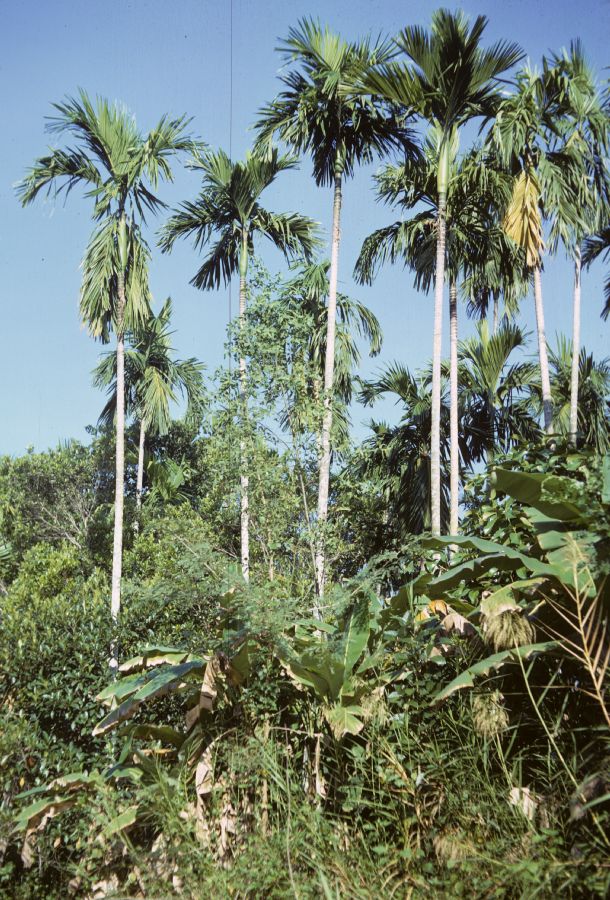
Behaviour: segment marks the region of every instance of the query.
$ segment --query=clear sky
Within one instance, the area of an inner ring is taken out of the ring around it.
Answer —
[[[83,330],[78,320],[79,264],[91,230],[90,203],[74,191],[65,202],[41,199],[24,211],[15,199],[14,186],[34,159],[45,151],[52,138],[44,132],[44,117],[52,112],[50,104],[82,86],[86,91],[122,101],[135,115],[142,131],[151,128],[163,113],[192,115],[192,130],[212,146],[228,149],[231,130],[234,158],[249,149],[256,110],[278,91],[279,56],[273,51],[278,41],[301,16],[316,16],[351,39],[370,32],[394,34],[408,23],[429,24],[431,12],[441,4],[424,0],[411,4],[394,0],[233,0],[231,38],[231,0],[37,0],[4,0],[0,5],[0,107],[4,124],[0,148],[0,292],[2,306],[0,369],[0,453],[22,453],[29,444],[41,450],[69,437],[85,438],[84,426],[95,423],[104,401],[89,380],[101,348]],[[340,287],[369,304],[381,320],[386,341],[380,358],[363,361],[362,371],[370,373],[387,360],[400,359],[413,369],[425,364],[431,352],[432,301],[413,290],[411,276],[398,267],[384,271],[372,288],[355,287],[350,275],[363,239],[371,230],[390,221],[390,212],[374,202],[371,175],[375,167],[360,171],[345,188]],[[490,42],[502,37],[518,41],[536,65],[549,50],[558,50],[578,35],[598,72],[610,64],[610,3],[606,0],[470,0],[457,5],[471,15],[484,12],[490,21],[485,40]],[[187,283],[197,267],[194,251],[183,241],[169,257],[155,254],[150,283],[158,306],[168,294],[174,298],[174,346],[181,356],[198,356],[211,370],[221,362],[228,311],[227,291],[200,293]],[[299,210],[321,222],[328,237],[331,209],[331,191],[314,187],[307,158],[297,173],[289,173],[265,195],[265,204],[278,210]],[[571,330],[571,267],[562,257],[547,261],[543,284],[549,337]],[[603,267],[598,263],[583,279],[583,341],[598,357],[610,354],[610,324],[601,321]],[[194,197],[199,187],[196,174],[177,170],[175,182],[159,192],[170,205]],[[353,414],[358,436],[371,413],[358,407]],[[277,252],[266,248],[263,258],[272,270],[282,269]],[[522,319],[533,330],[533,301],[525,300]],[[378,411],[394,419],[398,412],[388,405]],[[472,323],[463,323],[462,336],[472,329]],[[232,118],[230,112],[231,68],[233,87]]]

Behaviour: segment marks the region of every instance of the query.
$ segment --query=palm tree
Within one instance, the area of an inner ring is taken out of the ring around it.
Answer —
[[[478,15],[471,28],[464,14],[441,9],[433,14],[430,33],[417,26],[405,28],[396,40],[397,46],[407,56],[407,64],[390,62],[368,76],[366,83],[369,88],[389,101],[414,110],[437,132],[438,160],[436,187],[437,200],[433,348],[431,448],[432,532],[439,535],[441,528],[440,405],[441,386],[442,314],[445,269],[446,208],[451,169],[457,154],[460,128],[467,122],[477,117],[489,118],[494,115],[500,98],[498,78],[522,58],[523,53],[516,44],[498,42],[486,51],[481,48],[480,41],[487,23],[486,17]]]
[[[600,229],[599,231],[585,239],[583,243],[582,260],[583,266],[588,266],[601,255],[606,260],[610,259],[610,225]],[[607,319],[610,315],[610,275],[608,275],[604,284],[604,306],[602,310],[602,318]]]
[[[511,356],[525,345],[525,336],[517,325],[505,322],[495,333],[491,333],[487,321],[483,320],[478,326],[476,336],[462,342],[459,349],[460,379],[460,405],[462,413],[462,433],[468,447],[468,458],[474,462],[485,461],[489,463],[497,451],[508,452],[518,442],[535,442],[539,435],[539,429],[529,409],[529,391],[535,383],[535,368],[530,362],[511,362]]]
[[[507,236],[499,221],[494,217],[483,232],[478,234],[476,251],[469,260],[469,271],[461,285],[462,294],[467,304],[467,315],[479,319],[486,317],[490,320],[492,333],[496,333],[500,325],[500,298],[503,302],[503,316],[513,320],[518,312],[520,302],[527,293],[530,280],[522,249]],[[498,204],[496,211],[500,209]]]
[[[504,219],[503,226],[508,236],[523,249],[526,263],[533,279],[540,371],[543,399],[544,428],[548,434],[552,431],[553,413],[541,279],[542,255],[544,250],[543,219],[559,215],[565,224],[578,225],[579,217],[577,197],[574,192],[574,185],[578,179],[577,153],[567,140],[556,148],[557,122],[556,107],[548,79],[525,68],[517,75],[517,92],[503,100],[498,112],[492,133],[492,140],[504,164],[515,174],[513,192]]]
[[[279,49],[287,61],[294,63],[294,67],[280,76],[286,89],[260,111],[257,127],[260,146],[266,146],[275,134],[296,152],[311,154],[315,184],[333,186],[333,204],[323,407],[318,498],[318,519],[320,530],[316,553],[317,588],[319,596],[324,594],[325,564],[323,529],[328,513],[335,356],[336,311],[343,179],[352,176],[357,164],[371,162],[375,153],[383,153],[392,147],[400,147],[410,154],[417,152],[411,136],[404,124],[405,115],[393,115],[373,96],[367,96],[360,91],[361,80],[367,72],[389,60],[394,52],[390,42],[372,43],[368,40],[351,43],[311,20],[303,19],[290,33]]]
[[[606,165],[610,120],[592,70],[588,65],[580,41],[573,41],[569,53],[565,50],[544,61],[544,74],[553,98],[553,112],[557,134],[555,142],[569,142],[575,152],[578,165],[571,170],[577,179],[572,189],[580,211],[580,221],[575,221],[570,210],[567,219],[561,208],[556,211],[551,230],[552,247],[561,240],[567,252],[574,260],[573,319],[570,403],[570,441],[575,446],[577,441],[580,344],[582,243],[585,237],[595,232],[607,222],[610,197],[610,182]]]
[[[598,361],[581,346],[579,357],[579,369],[580,401],[578,409],[577,433],[581,436],[582,446],[594,448],[598,453],[606,453],[610,448],[610,357]],[[566,437],[572,443],[572,370],[573,350],[571,341],[562,336],[558,336],[556,349],[549,349],[554,415],[553,428],[555,433]],[[532,394],[538,406],[540,403],[539,385],[532,385]]]
[[[489,161],[475,149],[459,162],[452,163],[445,208],[446,248],[445,268],[449,282],[450,350],[450,533],[457,534],[459,526],[458,360],[458,281],[460,277],[480,280],[483,248],[487,249],[490,234],[499,232],[496,221],[498,207],[506,197],[507,179],[502,173],[489,166]],[[435,130],[425,144],[425,152],[422,160],[397,166],[389,165],[377,176],[378,197],[389,203],[398,202],[402,210],[424,206],[413,217],[378,230],[365,239],[355,270],[356,279],[370,284],[378,265],[386,259],[402,258],[415,271],[415,286],[427,290],[434,283],[438,214],[437,172],[439,155],[438,134]]]
[[[76,145],[51,150],[49,154],[38,159],[17,188],[22,205],[27,205],[43,190],[69,193],[75,186],[83,186],[86,196],[94,201],[93,218],[98,223],[85,252],[80,302],[81,318],[95,338],[107,341],[112,327],[116,336],[117,382],[115,518],[113,548],[111,613],[114,621],[118,620],[121,599],[125,394],[124,367],[124,343],[126,330],[135,330],[148,317],[150,306],[147,273],[148,251],[139,229],[147,211],[154,212],[165,204],[153,193],[161,180],[171,180],[170,158],[180,151],[192,151],[193,141],[185,134],[186,120],[163,117],[155,128],[145,136],[137,129],[134,118],[122,107],[99,98],[94,105],[82,89],[78,96],[53,105],[58,114],[48,121],[49,132],[75,137]],[[113,652],[113,665],[118,663],[116,645]]]
[[[255,235],[266,237],[288,258],[302,253],[308,258],[317,245],[316,224],[310,218],[294,213],[273,213],[260,205],[260,196],[281,172],[294,168],[297,162],[291,157],[280,156],[275,148],[265,158],[249,153],[243,162],[233,163],[223,151],[210,152],[194,160],[192,167],[203,172],[203,187],[196,201],[183,203],[162,229],[160,244],[163,250],[168,252],[178,238],[192,237],[196,248],[202,249],[216,239],[190,283],[200,289],[218,288],[223,280],[226,284],[238,270],[240,279],[239,321],[242,332],[246,310],[248,261],[253,252]],[[240,400],[242,424],[240,491],[241,545],[241,566],[244,579],[249,580],[249,483],[245,435],[247,420],[247,367],[245,358],[240,353],[239,366]]]
[[[160,436],[166,434],[171,423],[170,404],[177,401],[177,393],[186,397],[186,417],[192,421],[196,418],[203,400],[202,365],[193,358],[182,360],[173,360],[172,355],[170,324],[172,308],[171,299],[167,298],[157,316],[152,314],[142,328],[128,337],[130,345],[125,352],[125,376],[126,416],[133,415],[139,424],[138,461],[136,485],[136,507],[140,510],[143,487],[145,441],[147,432]],[[100,423],[107,425],[115,420],[117,403],[116,354],[109,353],[104,355],[93,374],[95,387],[108,389],[109,398],[100,416]]]
[[[397,426],[374,421],[369,424],[373,435],[363,443],[363,454],[359,472],[363,478],[371,478],[380,485],[384,501],[387,520],[402,539],[410,534],[419,534],[431,529],[431,465],[430,454],[431,398],[429,371],[413,376],[402,364],[394,363],[386,367],[375,379],[362,382],[359,400],[366,405],[371,405],[384,394],[393,394],[404,410]],[[449,468],[449,443],[447,439],[450,410],[446,391],[442,390],[441,410],[443,426],[441,445],[441,465],[446,476]],[[441,483],[441,520],[444,528],[448,525],[449,507],[448,478],[444,477]]]

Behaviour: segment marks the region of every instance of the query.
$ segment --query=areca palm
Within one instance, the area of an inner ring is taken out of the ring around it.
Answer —
[[[578,162],[576,150],[565,140],[557,144],[558,129],[553,90],[544,76],[526,69],[518,74],[516,92],[502,101],[491,137],[505,165],[515,174],[513,192],[505,214],[503,226],[508,236],[523,249],[527,265],[533,280],[545,432],[552,432],[553,412],[541,279],[542,257],[544,249],[543,219],[559,219],[567,226],[577,227],[579,220],[578,199],[573,187],[578,180]]]
[[[491,333],[487,321],[482,321],[478,327],[476,336],[462,342],[459,349],[460,377],[460,403],[462,410],[462,431],[468,445],[469,457],[473,462],[484,460],[489,462],[497,451],[508,452],[518,440],[533,442],[539,435],[538,425],[529,410],[528,393],[536,379],[535,367],[527,361],[511,362],[511,356],[525,345],[525,336],[517,324],[505,323],[495,333]]]
[[[574,264],[572,353],[570,401],[570,440],[575,446],[578,432],[578,411],[580,343],[582,244],[585,237],[595,232],[607,222],[610,196],[610,183],[605,160],[608,150],[610,120],[592,70],[588,66],[580,41],[573,41],[569,52],[565,50],[545,62],[544,72],[553,100],[553,112],[558,134],[554,143],[565,142],[572,146],[577,165],[570,170],[577,179],[572,189],[580,211],[578,221],[572,215],[566,220],[559,209],[555,215],[551,230],[551,238],[554,246],[560,239]]]
[[[497,207],[506,196],[507,182],[502,173],[490,167],[480,153],[474,150],[460,161],[452,164],[445,210],[446,233],[445,252],[445,267],[449,281],[450,353],[450,531],[457,534],[459,523],[458,369],[458,278],[464,277],[481,281],[482,255],[490,243],[489,235],[499,231],[495,221]],[[426,142],[423,160],[398,166],[387,166],[377,178],[379,197],[387,202],[398,202],[402,210],[423,205],[423,209],[412,217],[376,231],[366,239],[356,266],[356,279],[370,283],[377,266],[386,259],[394,260],[399,257],[414,270],[416,287],[428,290],[434,281],[437,237],[438,205],[436,178],[439,155],[438,130]]]
[[[338,35],[310,20],[304,19],[290,33],[279,49],[285,59],[295,66],[280,76],[285,88],[270,104],[261,109],[257,125],[260,145],[265,146],[276,135],[298,153],[311,154],[316,184],[333,186],[333,204],[324,387],[318,498],[318,520],[321,527],[327,521],[330,471],[335,355],[336,315],[342,191],[344,179],[352,176],[357,165],[371,161],[375,153],[382,153],[392,147],[401,147],[411,154],[416,150],[410,134],[404,125],[404,115],[394,116],[373,96],[363,94],[360,89],[362,78],[371,70],[389,60],[395,51],[389,42],[346,42]],[[321,529],[316,552],[317,587],[320,596],[324,593],[325,565],[323,534]]]
[[[482,49],[480,42],[487,23],[486,17],[478,15],[471,27],[463,13],[454,13],[443,9],[434,12],[430,33],[417,26],[405,28],[395,41],[407,58],[406,64],[390,62],[368,76],[366,84],[372,90],[392,102],[415,110],[419,116],[438,132],[438,165],[436,175],[436,193],[437,199],[433,351],[431,448],[432,532],[438,534],[441,528],[440,412],[442,313],[445,271],[446,208],[451,168],[457,153],[460,127],[476,117],[490,118],[495,113],[500,97],[498,77],[517,63],[524,55],[517,45],[500,41],[488,49]]]
[[[281,155],[273,148],[265,158],[249,153],[243,162],[232,162],[223,151],[209,152],[194,161],[193,167],[203,173],[203,187],[195,202],[184,202],[165,225],[161,234],[161,246],[164,251],[169,251],[178,238],[191,237],[197,249],[204,249],[215,240],[190,283],[201,289],[218,288],[223,280],[226,284],[237,271],[240,279],[239,310],[240,331],[243,327],[247,301],[247,277],[249,260],[253,252],[255,236],[267,237],[287,258],[301,254],[308,257],[317,245],[316,224],[308,217],[293,213],[277,213],[266,210],[260,203],[260,196],[281,172],[294,168],[297,163],[293,158]],[[249,481],[245,438],[241,439],[240,487],[241,549],[242,574],[245,579],[249,579]],[[245,357],[240,354],[239,369],[242,430],[245,434],[247,418],[247,366]]]
[[[177,152],[192,150],[193,142],[185,133],[185,118],[171,119],[166,116],[145,136],[138,130],[134,118],[122,107],[100,98],[94,103],[82,89],[78,96],[53,105],[57,114],[49,120],[48,131],[74,139],[75,145],[54,149],[37,160],[17,189],[23,206],[29,203],[42,191],[68,194],[75,187],[82,187],[93,204],[93,218],[98,223],[85,252],[80,302],[81,319],[94,337],[107,341],[112,328],[116,336],[117,383],[115,515],[113,549],[111,615],[117,621],[120,612],[121,592],[124,457],[124,343],[126,331],[137,328],[148,316],[150,305],[147,274],[148,251],[139,229],[147,212],[155,212],[164,205],[154,192],[162,180],[171,180],[170,160]],[[118,662],[114,651],[112,663]]]
[[[397,426],[374,421],[369,424],[373,434],[365,441],[361,473],[365,477],[373,478],[380,484],[386,503],[388,520],[398,527],[401,536],[421,533],[431,529],[431,465],[430,454],[431,398],[429,373],[413,376],[402,364],[394,363],[381,372],[376,379],[363,382],[359,400],[366,405],[371,405],[380,397],[386,394],[396,395],[396,403],[404,407],[401,419]],[[441,408],[443,424],[441,446],[441,464],[445,474],[449,471],[449,442],[447,438],[449,414],[448,398],[443,390]],[[443,477],[441,492],[441,520],[444,527],[448,524],[449,502],[448,479]]]
[[[610,260],[610,225],[600,229],[599,231],[585,239],[583,243],[582,262],[584,266],[588,266],[596,259],[601,256],[606,260]],[[610,273],[605,280],[604,289],[604,306],[602,310],[602,318],[607,319],[610,314]]]
[[[610,404],[608,398],[610,394],[610,359],[595,360],[582,346],[579,353],[579,371],[580,401],[578,411],[577,431],[584,446],[593,448],[600,453],[606,453],[610,448]],[[556,349],[550,349],[549,354],[554,411],[553,427],[555,432],[571,440],[573,432],[572,423],[571,396],[573,348],[571,342],[564,337],[558,337]],[[533,395],[539,405],[540,399],[538,386],[533,386]]]
[[[140,509],[143,486],[145,439],[147,433],[162,435],[167,432],[171,423],[171,404],[176,402],[178,393],[186,396],[186,417],[195,418],[203,400],[202,364],[191,358],[184,360],[173,360],[172,355],[170,324],[172,308],[171,299],[168,298],[157,316],[152,314],[145,324],[136,332],[130,336],[130,344],[125,353],[125,376],[126,416],[133,416],[139,424],[138,460],[136,484],[136,506]],[[95,386],[108,389],[109,398],[100,416],[101,423],[110,424],[116,416],[117,398],[117,379],[116,354],[109,353],[104,355],[93,374]]]

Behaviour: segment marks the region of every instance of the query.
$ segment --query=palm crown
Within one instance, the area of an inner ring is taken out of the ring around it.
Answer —
[[[174,360],[172,354],[170,325],[172,305],[168,297],[157,316],[152,314],[145,327],[131,337],[131,345],[125,354],[126,407],[128,414],[135,415],[148,431],[152,430],[157,434],[163,434],[168,431],[171,421],[170,404],[177,401],[176,391],[185,394],[187,401],[187,415],[195,415],[202,401],[202,364],[191,358],[184,360]],[[109,353],[104,355],[93,374],[95,387],[108,388],[109,398],[100,416],[101,421],[108,424],[114,419],[116,408],[116,354]]]
[[[389,61],[396,52],[390,41],[379,41],[373,45],[369,39],[354,43],[345,41],[326,27],[304,18],[296,28],[291,28],[288,37],[278,48],[287,61],[298,63],[297,67],[280,76],[285,88],[273,101],[259,111],[259,145],[268,145],[275,134],[298,153],[308,153],[312,156],[314,177],[318,185],[331,184],[336,176],[352,176],[356,164],[371,162],[374,153],[382,153],[392,147],[400,147],[414,154],[416,149],[412,136],[405,124],[405,115],[393,113],[374,96],[362,92],[362,78],[373,69]]]
[[[494,114],[500,99],[499,76],[517,63],[524,55],[517,44],[500,40],[485,50],[478,45],[487,23],[486,16],[478,16],[471,27],[464,13],[440,9],[433,14],[431,32],[417,26],[406,27],[396,39],[396,46],[407,56],[407,63],[386,62],[366,77],[367,87],[390,101],[415,112],[441,131],[439,177],[439,190],[446,189],[448,170],[451,160],[451,147],[456,131],[467,121],[475,117],[488,118]]]
[[[156,127],[145,136],[138,130],[134,119],[124,108],[99,97],[94,105],[84,90],[80,90],[77,98],[69,98],[53,105],[58,114],[50,118],[47,127],[49,132],[75,137],[75,145],[51,150],[49,154],[38,159],[17,188],[22,205],[30,204],[41,191],[67,194],[77,186],[85,187],[85,195],[94,201],[93,216],[98,223],[85,254],[80,306],[82,318],[94,336],[107,341],[110,327],[117,314],[118,272],[124,276],[127,299],[124,320],[120,327],[135,328],[147,318],[149,306],[146,271],[148,254],[139,226],[148,211],[156,211],[165,205],[154,193],[162,179],[171,181],[170,157],[178,152],[192,150],[194,141],[185,133],[187,119],[162,117]]]
[[[253,236],[258,233],[267,238],[287,256],[302,254],[309,256],[317,244],[316,224],[308,217],[292,213],[272,213],[260,205],[259,197],[281,172],[296,167],[296,160],[279,154],[274,148],[266,158],[249,153],[243,162],[233,163],[223,151],[209,152],[195,160],[193,167],[203,172],[203,187],[196,201],[183,203],[164,227],[161,234],[161,246],[164,251],[168,251],[179,237],[193,236],[196,249],[202,249],[216,236],[215,242],[190,283],[201,289],[217,288],[239,269],[243,249],[248,257],[253,251]]]

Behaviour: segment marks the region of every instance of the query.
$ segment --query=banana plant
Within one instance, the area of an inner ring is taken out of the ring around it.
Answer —
[[[370,679],[371,671],[381,664],[382,658],[380,652],[369,649],[379,605],[378,601],[363,597],[357,601],[343,619],[336,626],[316,620],[307,620],[297,624],[293,640],[280,649],[278,656],[290,679],[298,686],[311,690],[322,706],[322,714],[334,737],[339,741],[347,734],[358,735],[370,713],[370,703],[383,683],[381,677]]]
[[[588,693],[601,699],[610,660],[608,613],[610,606],[610,587],[605,576],[610,538],[610,454],[599,465],[599,489],[595,502],[575,478],[547,473],[517,471],[496,466],[492,476],[495,489],[522,504],[522,513],[533,528],[535,539],[531,546],[515,547],[476,537],[431,538],[423,543],[434,550],[456,547],[461,551],[455,564],[437,575],[425,573],[401,590],[388,605],[381,617],[384,624],[422,602],[431,606],[441,600],[456,607],[499,652],[478,661],[457,676],[435,697],[436,702],[463,688],[474,687],[475,678],[540,653],[552,651],[583,663],[592,686]],[[533,617],[539,630],[552,640],[536,643],[534,639]],[[573,457],[573,464],[576,468],[582,457]]]

